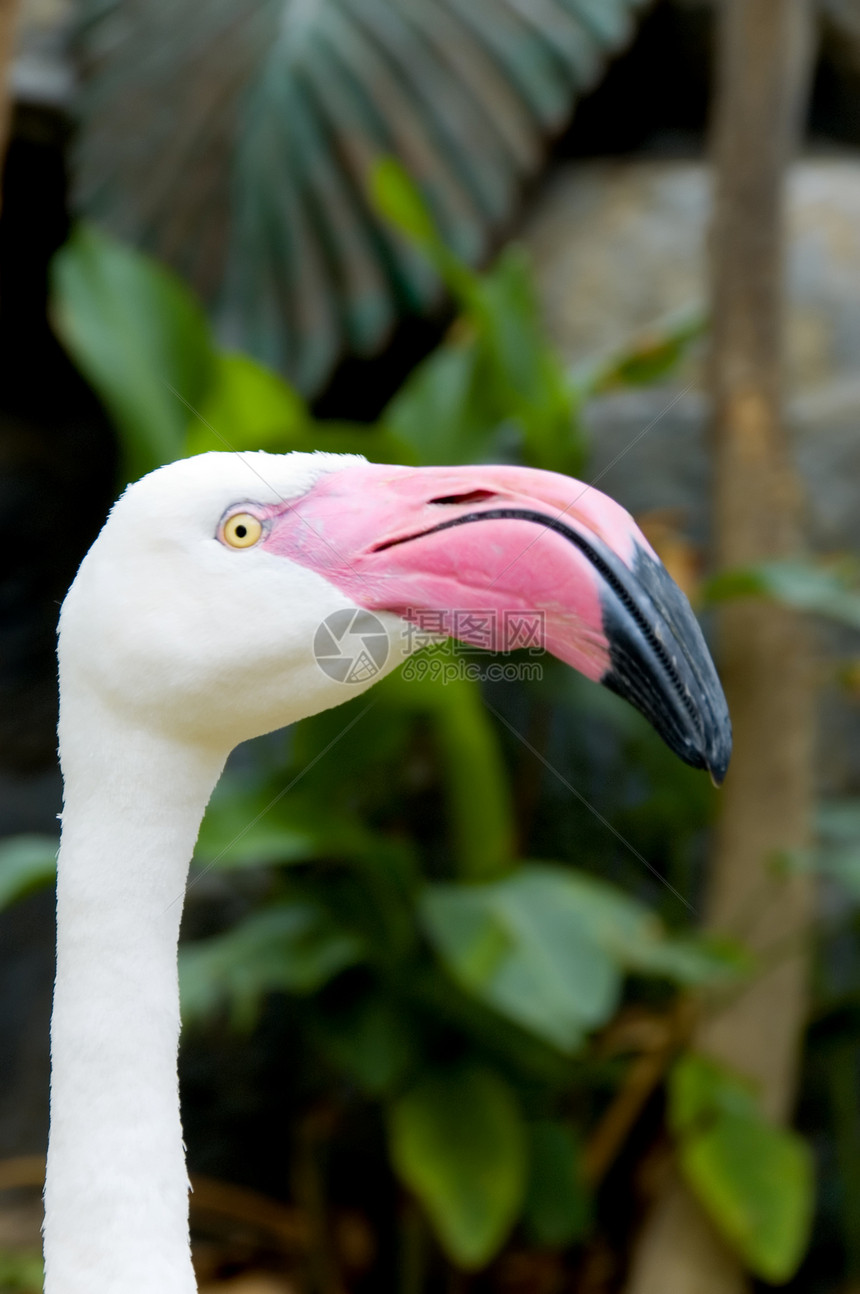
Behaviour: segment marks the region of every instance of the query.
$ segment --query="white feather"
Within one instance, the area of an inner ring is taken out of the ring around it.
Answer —
[[[187,870],[203,811],[229,751],[238,742],[339,703],[353,695],[315,666],[312,635],[324,616],[353,603],[316,573],[261,550],[230,551],[215,535],[226,508],[248,501],[267,505],[299,496],[324,474],[360,460],[343,455],[206,454],[165,467],[128,487],[81,566],[61,612],[59,650],[61,696],[60,749],[65,785],[62,840],[58,865],[58,964],[52,1032],[53,1076],[45,1224],[46,1294],[194,1294],[188,1237],[187,1189],[176,1074],[178,1035],[177,941]],[[383,616],[393,640],[399,619]]]

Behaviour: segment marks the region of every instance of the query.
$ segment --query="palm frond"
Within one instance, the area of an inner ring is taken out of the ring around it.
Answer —
[[[579,97],[631,33],[633,16],[645,0],[87,0],[79,41],[83,71],[76,167],[76,204],[81,211],[171,264],[191,282],[214,313],[223,339],[280,368],[308,394],[319,389],[343,353],[371,354],[379,349],[401,312],[426,309],[439,295],[440,285],[418,254],[380,221],[367,200],[368,174],[380,155],[395,154],[417,181],[446,241],[458,255],[475,264],[515,207],[521,184],[540,165],[547,137],[563,127]]]

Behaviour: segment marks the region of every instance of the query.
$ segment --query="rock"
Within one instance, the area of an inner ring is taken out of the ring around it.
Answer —
[[[711,182],[706,166],[698,162],[649,160],[569,164],[559,169],[538,198],[522,233],[535,267],[538,292],[551,333],[565,360],[574,366],[616,350],[672,312],[706,301],[706,244]],[[860,550],[860,161],[848,158],[816,158],[797,162],[790,175],[786,392],[788,422],[798,466],[806,487],[809,542],[822,555]],[[585,420],[592,439],[592,478],[636,514],[667,516],[704,555],[708,537],[710,480],[707,403],[702,387],[704,346],[668,379],[653,387],[618,391],[592,401]],[[840,693],[825,696],[821,765],[822,789],[840,793],[860,789],[860,710]],[[821,635],[833,657],[858,656],[857,634],[826,628]]]

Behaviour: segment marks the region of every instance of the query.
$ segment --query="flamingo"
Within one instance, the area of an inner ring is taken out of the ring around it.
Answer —
[[[452,617],[457,610],[540,613],[546,648],[588,677],[609,686],[639,707],[681,758],[723,780],[731,749],[731,729],[722,689],[692,611],[627,512],[595,489],[554,473],[510,466],[416,468],[371,464],[354,455],[208,453],[160,468],[126,489],[85,558],[62,606],[59,635],[60,747],[64,792],[57,898],[57,972],[52,1024],[51,1111],[44,1226],[47,1294],[192,1294],[196,1287],[189,1246],[188,1190],[177,1079],[179,1020],[177,953],[182,897],[200,820],[229,752],[237,743],[337,705],[375,680],[346,686],[318,666],[312,646],[320,623],[337,611],[372,611],[388,636],[390,650],[375,679],[394,668],[412,648],[406,630],[424,610]],[[461,618],[460,635],[469,642],[469,617]]]

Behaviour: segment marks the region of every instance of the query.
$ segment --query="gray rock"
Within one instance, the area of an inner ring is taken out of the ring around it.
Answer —
[[[618,349],[669,314],[705,301],[709,174],[703,163],[656,160],[565,165],[540,194],[523,235],[534,262],[540,299],[553,336],[565,360],[575,366]],[[822,554],[860,552],[860,161],[851,157],[800,161],[790,176],[786,391],[788,423],[798,468],[805,483],[810,547]],[[589,405],[585,419],[592,438],[592,478],[637,515],[665,509],[685,536],[704,553],[708,538],[710,478],[707,402],[702,387],[702,346],[669,380],[651,388],[624,390],[598,398]],[[827,793],[860,792],[860,710],[835,688],[822,701],[821,785]],[[830,659],[860,656],[857,633],[822,628],[821,640]]]
[[[627,340],[674,311],[706,300],[706,242],[710,205],[710,178],[705,164],[693,162],[652,160],[569,164],[559,169],[537,199],[522,233],[534,263],[541,301],[551,332],[563,354],[574,364],[622,347]],[[787,388],[793,396],[856,374],[860,342],[860,162],[852,158],[811,159],[797,164],[790,177],[790,232]],[[686,366],[680,384],[697,375],[697,365]]]
[[[705,300],[709,177],[704,165],[690,162],[645,161],[570,165],[560,170],[539,198],[523,233],[533,261],[540,299],[552,335],[564,358],[573,366],[619,349],[672,313]],[[799,466],[807,486],[811,542],[820,552],[860,548],[860,160],[816,160],[800,162],[791,174],[786,387],[788,395],[787,415]],[[595,399],[586,414],[593,441],[593,464],[602,486],[636,512],[667,508],[685,513],[687,533],[701,543],[707,532],[709,465],[706,447],[707,405],[702,390],[701,352],[687,359],[671,380],[649,388],[621,391]]]

